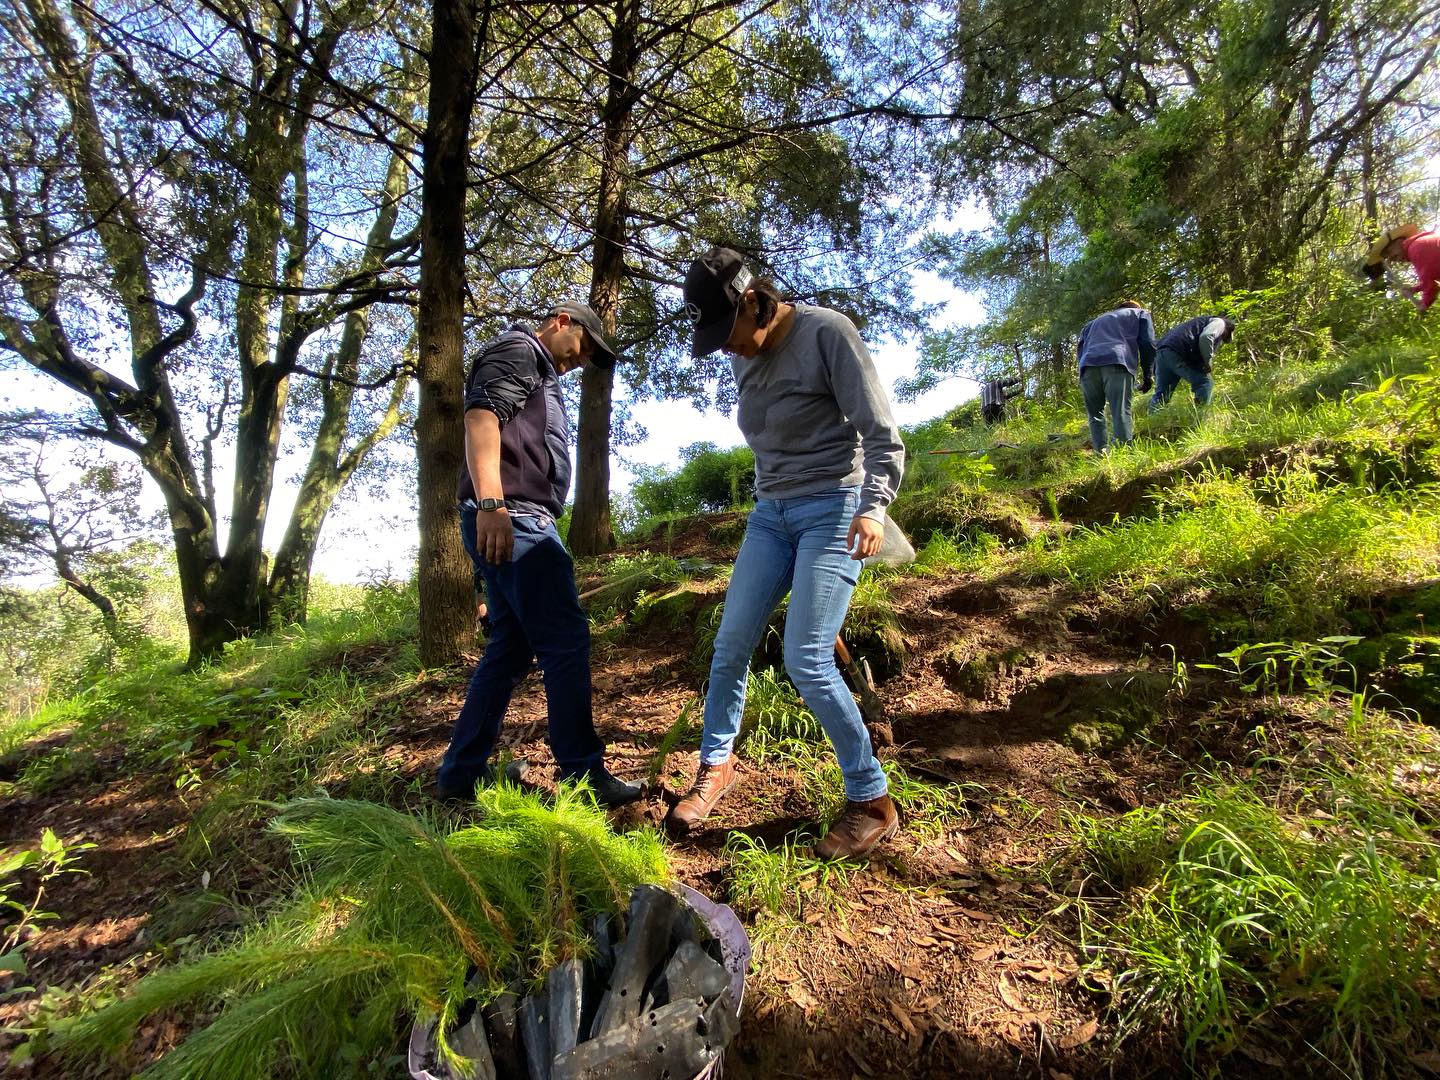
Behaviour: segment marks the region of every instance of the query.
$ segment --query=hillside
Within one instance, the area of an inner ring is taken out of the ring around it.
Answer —
[[[1434,324],[1276,364],[1233,364],[1220,372],[1222,399],[1202,416],[1182,400],[1140,422],[1136,446],[1096,458],[1073,406],[1026,401],[1019,416],[994,430],[947,416],[910,433],[906,489],[894,512],[920,550],[912,568],[866,573],[845,636],[874,669],[895,744],[880,751],[903,815],[903,832],[867,864],[819,865],[805,853],[816,823],[838,810],[839,774],[816,724],[775,669],[777,638],[762,646],[751,683],[741,781],[697,837],[667,846],[676,878],[737,908],[756,946],[740,1038],[725,1059],[727,1076],[873,1077],[969,1074],[1075,1077],[1172,1075],[1187,1068],[1227,1075],[1423,1075],[1440,1068],[1440,767],[1433,726],[1440,718],[1440,371]],[[35,1036],[3,1076],[125,1076],[177,1043],[192,1021],[171,1012],[145,1022],[123,1057],[76,1067],[47,1056],[46,1025],[147,972],[200,953],[265,913],[293,880],[285,845],[261,827],[278,803],[316,791],[436,814],[429,790],[468,672],[420,670],[414,656],[414,593],[377,587],[351,609],[312,618],[309,628],[237,644],[217,666],[189,675],[161,662],[114,676],[4,732],[0,762],[0,846],[32,849],[51,828],[82,870],[47,879],[26,957],[37,987],[1,1003],[10,1050]],[[650,798],[611,821],[620,831],[656,824],[693,774],[707,646],[745,516],[734,511],[663,521],[582,570],[594,628],[595,712],[617,774],[653,777]],[[550,784],[539,677],[518,691],[502,743]],[[6,896],[28,907],[39,883],[33,866],[6,876]],[[394,1055],[344,1065],[357,1075],[405,1075]]]

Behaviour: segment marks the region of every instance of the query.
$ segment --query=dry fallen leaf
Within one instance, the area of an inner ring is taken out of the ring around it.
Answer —
[[[1038,982],[1047,983],[1063,983],[1073,977],[1076,972],[1072,970],[1061,969],[1043,961],[1023,961],[1013,969],[1016,973]]]
[[[1025,1012],[1026,1008],[1023,998],[1015,984],[1005,975],[1001,975],[997,981],[999,992],[1003,1001],[1013,1009]]]
[[[1098,1033],[1098,1020],[1092,1019],[1082,1023],[1065,1035],[1056,1040],[1056,1045],[1062,1049],[1071,1049],[1090,1041]]]
[[[856,947],[855,939],[847,933],[837,928],[831,931],[837,939],[846,945],[852,948]]]
[[[874,935],[884,937],[889,936],[894,932],[892,927],[884,925],[867,928],[868,932]]]
[[[787,989],[787,994],[794,1003],[807,1013],[819,1007],[820,1002],[801,985],[792,985]]]
[[[1005,956],[1005,947],[1000,944],[991,944],[978,947],[971,954],[971,959],[978,962],[984,962]]]
[[[957,910],[962,914],[974,920],[985,922],[994,921],[994,916],[988,913],[970,908],[961,907]]]
[[[887,1005],[891,1013],[909,1036],[913,1038],[917,1033],[915,1026],[905,1010],[895,1001],[887,1001]]]

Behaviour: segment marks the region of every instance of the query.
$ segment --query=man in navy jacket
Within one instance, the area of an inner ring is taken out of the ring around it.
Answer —
[[[1137,375],[1141,376],[1140,393],[1146,393],[1151,388],[1155,357],[1154,329],[1151,314],[1135,301],[1125,301],[1121,306],[1094,319],[1082,329],[1077,350],[1080,381],[1093,448],[1098,454],[1106,449],[1105,407],[1109,405],[1114,439],[1117,444],[1128,444],[1133,438],[1132,398]]]
[[[474,565],[484,577],[491,626],[484,655],[475,669],[437,778],[442,799],[472,799],[476,786],[496,779],[490,759],[512,694],[538,660],[546,692],[549,740],[561,780],[584,778],[604,805],[620,805],[640,797],[640,788],[612,776],[604,766],[604,746],[594,728],[591,706],[590,640],[588,622],[579,602],[572,560],[555,527],[570,487],[569,426],[557,379],[588,361],[612,368],[616,357],[592,308],[569,301],[558,305],[537,330],[516,324],[481,349],[465,383],[465,466],[459,484],[462,537]]]
[[[1221,345],[1232,339],[1234,323],[1220,316],[1202,315],[1180,323],[1164,335],[1157,344],[1155,390],[1150,404],[1153,409],[1166,403],[1182,379],[1190,384],[1197,407],[1209,403],[1213,389],[1212,369],[1214,354]]]

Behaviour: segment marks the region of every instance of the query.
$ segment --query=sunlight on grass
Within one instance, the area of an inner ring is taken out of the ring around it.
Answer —
[[[1079,902],[1083,940],[1097,967],[1110,971],[1123,1034],[1159,1023],[1176,1027],[1188,1055],[1226,1053],[1250,1038],[1266,1039],[1277,1026],[1253,1027],[1272,1013],[1284,1018],[1285,1040],[1308,1039],[1352,1076],[1384,1068],[1392,1053],[1406,1059],[1440,1003],[1440,852],[1424,825],[1436,807],[1418,804],[1388,780],[1405,756],[1393,738],[1362,755],[1361,769],[1289,762],[1281,801],[1222,773],[1195,776],[1183,797],[1113,819],[1076,816],[1070,870],[1090,877]]]

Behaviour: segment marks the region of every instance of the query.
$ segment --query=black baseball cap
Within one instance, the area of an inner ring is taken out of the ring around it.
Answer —
[[[615,365],[617,357],[615,351],[604,336],[600,319],[589,305],[572,301],[566,301],[555,305],[555,313],[566,313],[574,323],[578,324],[586,330],[593,344],[591,362],[596,366],[603,369],[612,369]]]
[[[692,357],[702,357],[723,346],[728,339],[735,323],[742,297],[753,279],[740,254],[729,248],[715,247],[692,263],[684,284],[685,311],[693,326]]]

